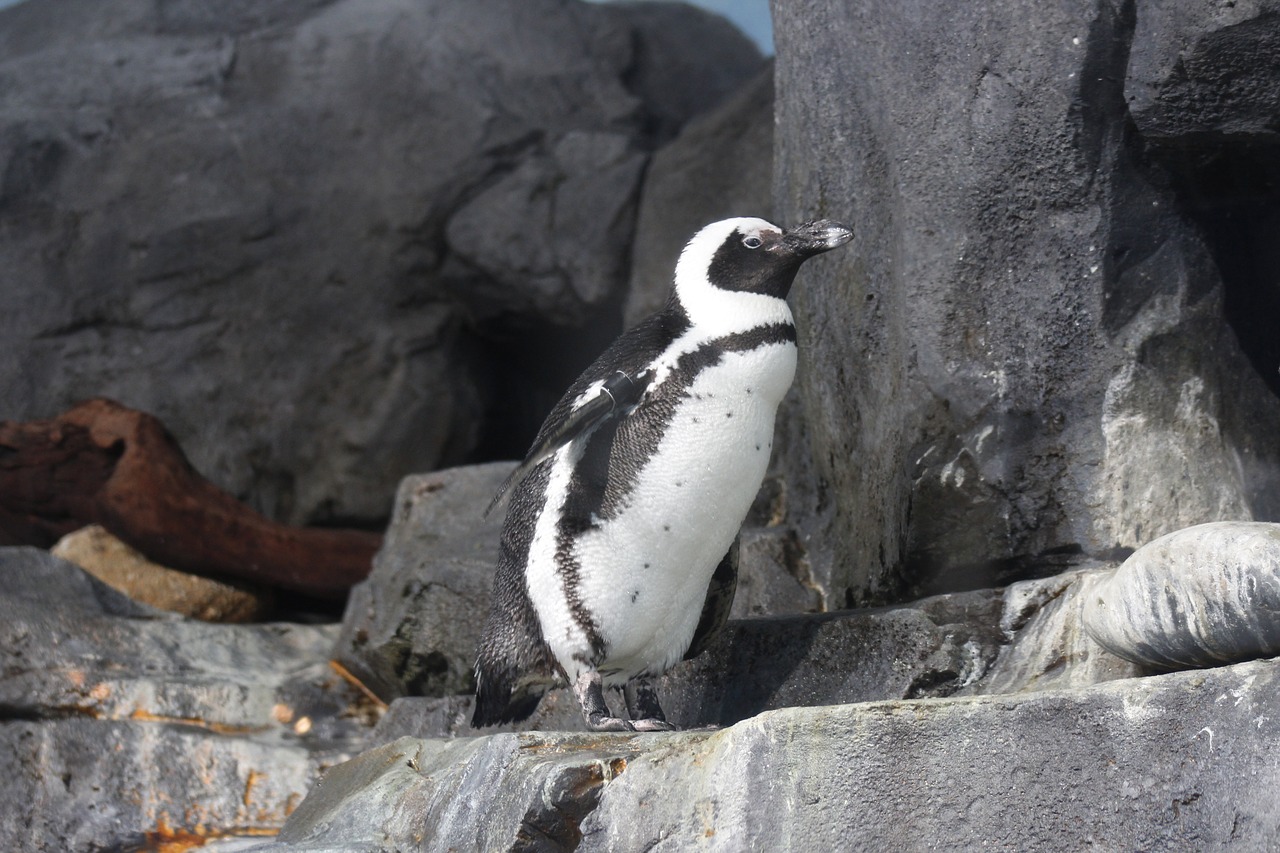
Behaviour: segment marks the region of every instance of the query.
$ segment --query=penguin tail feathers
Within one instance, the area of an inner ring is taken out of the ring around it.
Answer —
[[[477,666],[477,685],[475,705],[471,725],[476,728],[523,721],[531,716],[538,706],[549,685],[536,683],[515,684],[511,679],[484,672]]]

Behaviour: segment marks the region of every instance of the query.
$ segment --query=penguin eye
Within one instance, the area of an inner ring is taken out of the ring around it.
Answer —
[[[761,238],[754,236],[747,236],[742,240],[742,244],[749,249],[754,249],[758,248],[763,244]]]

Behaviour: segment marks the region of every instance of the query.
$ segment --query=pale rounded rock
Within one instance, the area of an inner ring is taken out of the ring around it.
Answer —
[[[1101,646],[1128,660],[1162,669],[1209,666],[1280,654],[1280,524],[1253,522],[1215,522],[1181,529],[1142,546],[1097,587],[1081,611],[1086,630]]]
[[[91,525],[64,536],[51,550],[53,554],[77,565],[103,582],[139,602],[208,622],[237,623],[263,619],[274,605],[270,593],[247,584],[216,580],[179,571],[156,564],[99,525]]]

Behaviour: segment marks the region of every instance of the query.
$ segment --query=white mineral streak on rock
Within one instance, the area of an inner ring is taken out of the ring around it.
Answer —
[[[1107,510],[1097,515],[1094,532],[1098,543],[1134,548],[1159,536],[1210,519],[1251,519],[1244,478],[1237,455],[1223,435],[1218,417],[1220,404],[1199,376],[1187,376],[1175,385],[1145,368],[1130,364],[1117,373],[1108,385],[1102,420],[1105,448],[1101,476],[1098,482],[1098,499]],[[1153,412],[1171,412],[1171,418],[1156,417]]]
[[[1208,666],[1280,654],[1280,523],[1219,522],[1194,526],[1168,534],[1140,548],[1109,579],[1098,585],[1083,607],[1082,616],[1087,631],[1100,644],[1125,659],[1165,668]]]

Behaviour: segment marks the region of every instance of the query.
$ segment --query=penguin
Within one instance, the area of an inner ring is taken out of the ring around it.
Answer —
[[[703,650],[726,622],[737,578],[737,537],[769,463],[776,410],[793,380],[797,355],[795,326],[785,298],[803,261],[849,242],[851,229],[825,219],[784,229],[759,218],[731,218],[702,227],[680,253],[666,306],[619,337],[571,386],[549,414],[526,457],[495,495],[490,511],[510,491],[490,607],[475,660],[476,698],[472,724],[475,728],[527,719],[550,687],[570,686],[591,731],[671,731],[650,680]],[[603,689],[623,688],[629,719],[614,715],[606,704]]]

